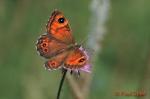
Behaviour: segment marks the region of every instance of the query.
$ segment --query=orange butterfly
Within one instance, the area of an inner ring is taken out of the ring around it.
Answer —
[[[69,26],[68,21],[64,16],[63,13],[57,10],[54,10],[46,26],[47,31],[45,35],[44,33],[38,40],[36,46],[39,53],[39,54],[47,59],[48,59],[45,63],[45,65],[46,69],[50,70],[54,70],[59,68],[63,68],[68,70],[75,71],[84,70],[82,71],[90,72],[89,58],[86,51],[83,49],[81,45],[76,44],[71,32],[71,30]]]

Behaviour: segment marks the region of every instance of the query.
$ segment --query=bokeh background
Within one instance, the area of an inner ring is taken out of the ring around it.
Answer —
[[[65,16],[68,18],[75,37],[78,42],[85,38],[92,39],[97,35],[91,35],[88,37],[89,33],[91,32],[94,25],[91,21],[93,14],[90,7],[93,0],[0,0],[0,68],[0,99],[55,99],[61,75],[60,71],[53,71],[49,72],[44,70],[43,66],[44,60],[39,56],[37,54],[35,47],[35,43],[37,39],[45,30],[45,25],[52,11],[56,8],[64,12]],[[95,56],[93,63],[92,61],[93,69],[91,86],[89,87],[90,91],[88,95],[88,99],[150,99],[150,5],[150,0],[107,0],[108,5],[107,20],[104,25],[102,24],[106,31],[105,31],[103,36],[103,40],[100,40],[99,45],[101,49]],[[115,92],[132,92],[132,91],[136,92],[139,90],[144,90],[146,93],[146,95],[142,97],[130,96],[114,96]],[[73,95],[66,81],[61,95],[61,99],[72,99]],[[96,0],[96,2],[100,2],[102,5],[104,0]]]

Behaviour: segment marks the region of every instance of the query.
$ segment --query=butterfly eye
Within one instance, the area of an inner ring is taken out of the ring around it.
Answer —
[[[82,58],[77,62],[81,63],[85,61],[85,58]]]
[[[59,18],[58,21],[60,23],[64,23],[65,19],[63,18]]]

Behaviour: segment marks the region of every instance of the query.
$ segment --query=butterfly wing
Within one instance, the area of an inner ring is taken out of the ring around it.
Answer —
[[[64,65],[65,68],[74,69],[79,69],[83,67],[87,64],[88,60],[88,57],[84,51],[79,48],[75,48],[77,49],[74,49],[70,52],[65,60]]]
[[[65,51],[61,53],[52,58],[45,63],[45,65],[46,69],[50,70],[54,70],[60,68],[61,68],[62,65],[69,52],[67,51]]]
[[[63,49],[67,48],[67,45],[57,41],[58,40],[56,40],[52,38],[46,34],[44,35],[42,35],[38,40],[36,45],[37,49],[37,50],[41,56],[45,57],[46,58],[52,58],[50,57],[54,56],[61,51],[63,51]]]
[[[63,13],[57,10],[55,10],[52,14],[50,18],[46,27],[47,29],[47,33],[50,34],[50,35],[58,40],[67,44],[73,44],[75,43],[72,35],[71,30],[69,26],[68,21],[64,16]]]

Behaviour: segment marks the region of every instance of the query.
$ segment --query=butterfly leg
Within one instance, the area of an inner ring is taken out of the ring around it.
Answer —
[[[74,75],[78,77],[80,76],[80,71],[79,70],[75,71],[71,70],[70,73],[72,75]]]
[[[73,74],[73,70],[71,70],[70,72],[71,76]]]
[[[65,72],[68,70],[64,68],[61,69],[63,75],[64,73]]]
[[[79,69],[77,73],[78,77],[80,76],[80,72]]]

